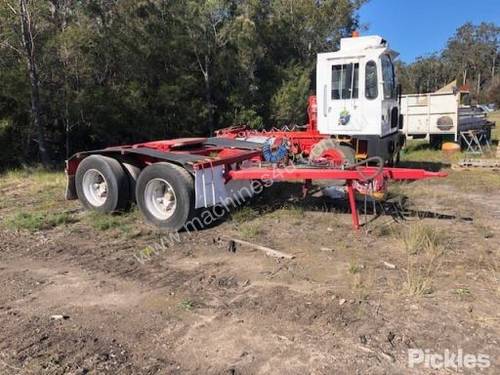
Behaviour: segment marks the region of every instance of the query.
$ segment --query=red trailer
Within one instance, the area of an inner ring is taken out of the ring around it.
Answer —
[[[384,161],[376,157],[357,163],[352,146],[317,132],[316,100],[313,96],[309,100],[309,123],[303,127],[292,129],[274,129],[267,131],[256,131],[243,126],[221,129],[213,138],[189,138],[157,141],[77,153],[67,161],[67,199],[79,199],[86,208],[105,213],[126,210],[134,200],[147,222],[166,230],[177,231],[190,226],[200,226],[201,220],[197,217],[203,208],[222,206],[237,206],[264,187],[276,181],[304,181],[304,192],[316,180],[344,180],[352,215],[353,228],[358,229],[359,223],[354,192],[369,194],[384,191],[387,180],[414,180],[447,176],[442,172],[430,172],[420,169],[389,168],[384,166]]]

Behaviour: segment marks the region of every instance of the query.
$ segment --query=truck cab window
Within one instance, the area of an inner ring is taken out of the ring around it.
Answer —
[[[331,94],[332,100],[349,99],[354,99],[358,98],[359,84],[359,64],[352,64],[348,64],[336,65],[332,66],[332,87]]]
[[[365,72],[365,95],[367,99],[373,99],[377,98],[378,94],[378,89],[377,70],[377,66],[375,62],[371,60],[367,62]]]
[[[396,85],[393,65],[391,59],[388,55],[384,55],[381,57],[382,67],[383,82],[384,90],[384,99],[391,99],[396,98]]]

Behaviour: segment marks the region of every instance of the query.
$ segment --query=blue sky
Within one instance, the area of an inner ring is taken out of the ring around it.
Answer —
[[[392,49],[400,52],[400,59],[406,62],[412,62],[417,57],[441,50],[458,27],[468,21],[478,24],[483,21],[494,22],[500,26],[500,0],[370,0],[360,10],[360,24],[368,26],[368,31],[363,31],[362,34],[375,34],[383,36],[389,43]]]

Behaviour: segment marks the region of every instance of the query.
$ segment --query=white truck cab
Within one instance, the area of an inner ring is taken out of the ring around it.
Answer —
[[[379,156],[389,162],[395,161],[404,142],[404,137],[399,130],[402,125],[399,108],[400,94],[396,79],[393,62],[399,55],[388,47],[388,43],[380,36],[355,36],[341,39],[340,51],[318,54],[317,60],[316,87],[318,115],[318,129],[320,133],[331,135],[342,142],[351,144],[355,149],[357,159],[364,159],[373,156]]]

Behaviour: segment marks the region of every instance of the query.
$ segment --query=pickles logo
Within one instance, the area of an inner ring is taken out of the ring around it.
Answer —
[[[351,116],[349,112],[345,109],[340,112],[339,123],[339,125],[344,125],[344,126],[348,124],[350,120]]]

